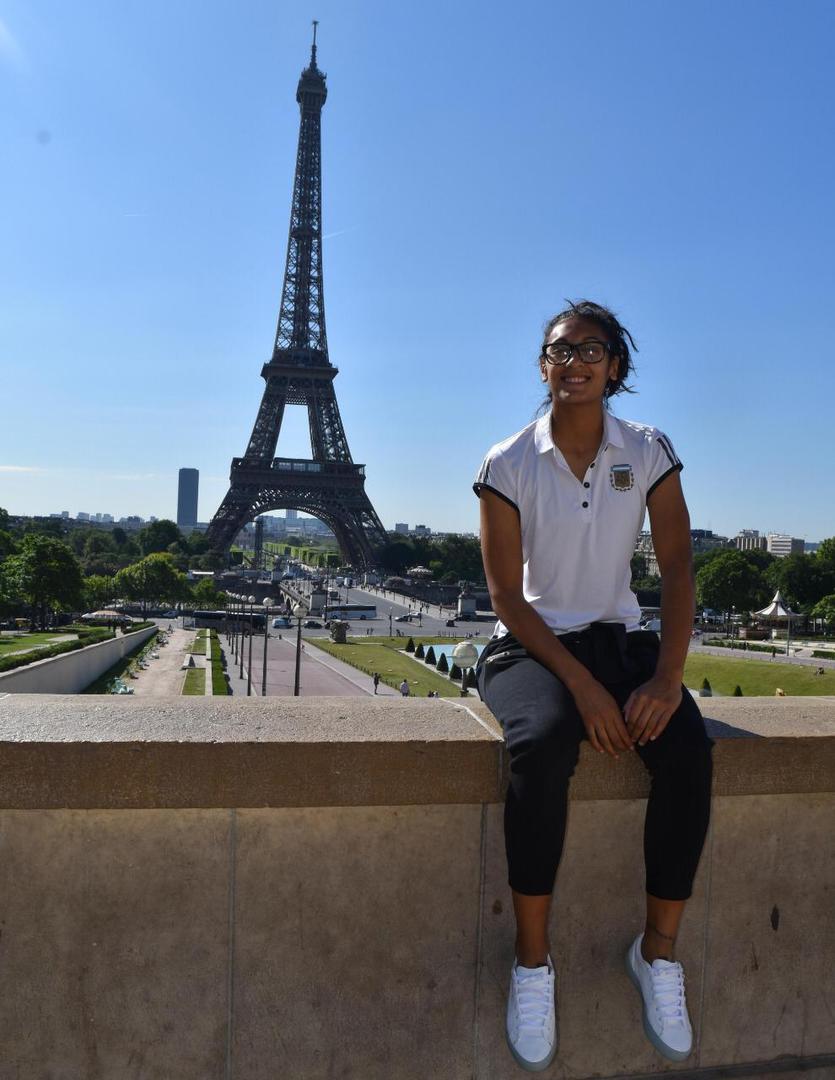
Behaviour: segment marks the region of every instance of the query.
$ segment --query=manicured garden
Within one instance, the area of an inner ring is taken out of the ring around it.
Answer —
[[[377,638],[349,638],[344,646],[327,640],[310,637],[310,643],[369,675],[378,672],[382,682],[397,690],[405,677],[408,681],[412,695],[427,696],[428,692],[437,690],[440,697],[460,698],[460,684],[438,674],[433,664],[413,658],[414,654],[404,652],[408,640],[401,637]],[[450,645],[450,638],[435,637],[413,638],[415,644],[422,644],[424,651],[434,644]]]

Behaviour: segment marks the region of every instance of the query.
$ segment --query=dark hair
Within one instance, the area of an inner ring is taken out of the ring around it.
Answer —
[[[629,345],[637,352],[637,347],[630,333],[619,321],[614,312],[603,306],[588,300],[567,301],[568,307],[554,316],[546,322],[543,333],[543,341],[538,360],[544,355],[544,345],[556,325],[570,318],[581,318],[595,323],[601,328],[612,351],[618,362],[617,377],[609,380],[604,392],[604,405],[608,406],[608,400],[613,396],[622,392],[633,393],[633,389],[625,383],[627,376],[635,371]],[[550,407],[552,400],[550,390],[539,409]]]

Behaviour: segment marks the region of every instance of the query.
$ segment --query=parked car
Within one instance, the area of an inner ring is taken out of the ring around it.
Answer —
[[[322,628],[322,623],[316,620],[312,619],[308,619],[303,624],[305,628],[313,629],[317,629]]]
[[[162,613],[164,614],[161,617],[172,619],[170,618],[178,618],[178,613],[174,610],[169,610]]]
[[[289,628],[293,626],[290,619],[286,617],[275,617],[272,622],[272,628]]]

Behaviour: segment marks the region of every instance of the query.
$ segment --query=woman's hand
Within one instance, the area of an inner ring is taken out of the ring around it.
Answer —
[[[572,691],[574,699],[587,733],[590,743],[594,749],[601,753],[606,752],[617,758],[619,750],[629,750],[633,749],[622,713],[614,698],[595,678],[591,677],[581,687]]]
[[[636,741],[642,746],[648,741],[655,740],[663,731],[682,700],[681,682],[657,674],[633,691],[624,706],[623,713],[630,739]]]

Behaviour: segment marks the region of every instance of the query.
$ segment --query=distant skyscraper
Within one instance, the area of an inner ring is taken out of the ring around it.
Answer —
[[[193,468],[180,468],[179,473],[177,515],[177,526],[194,526],[197,522],[199,471]]]
[[[395,527],[394,531],[399,534],[408,535],[409,529],[408,523],[398,522],[400,523],[395,523]]]

